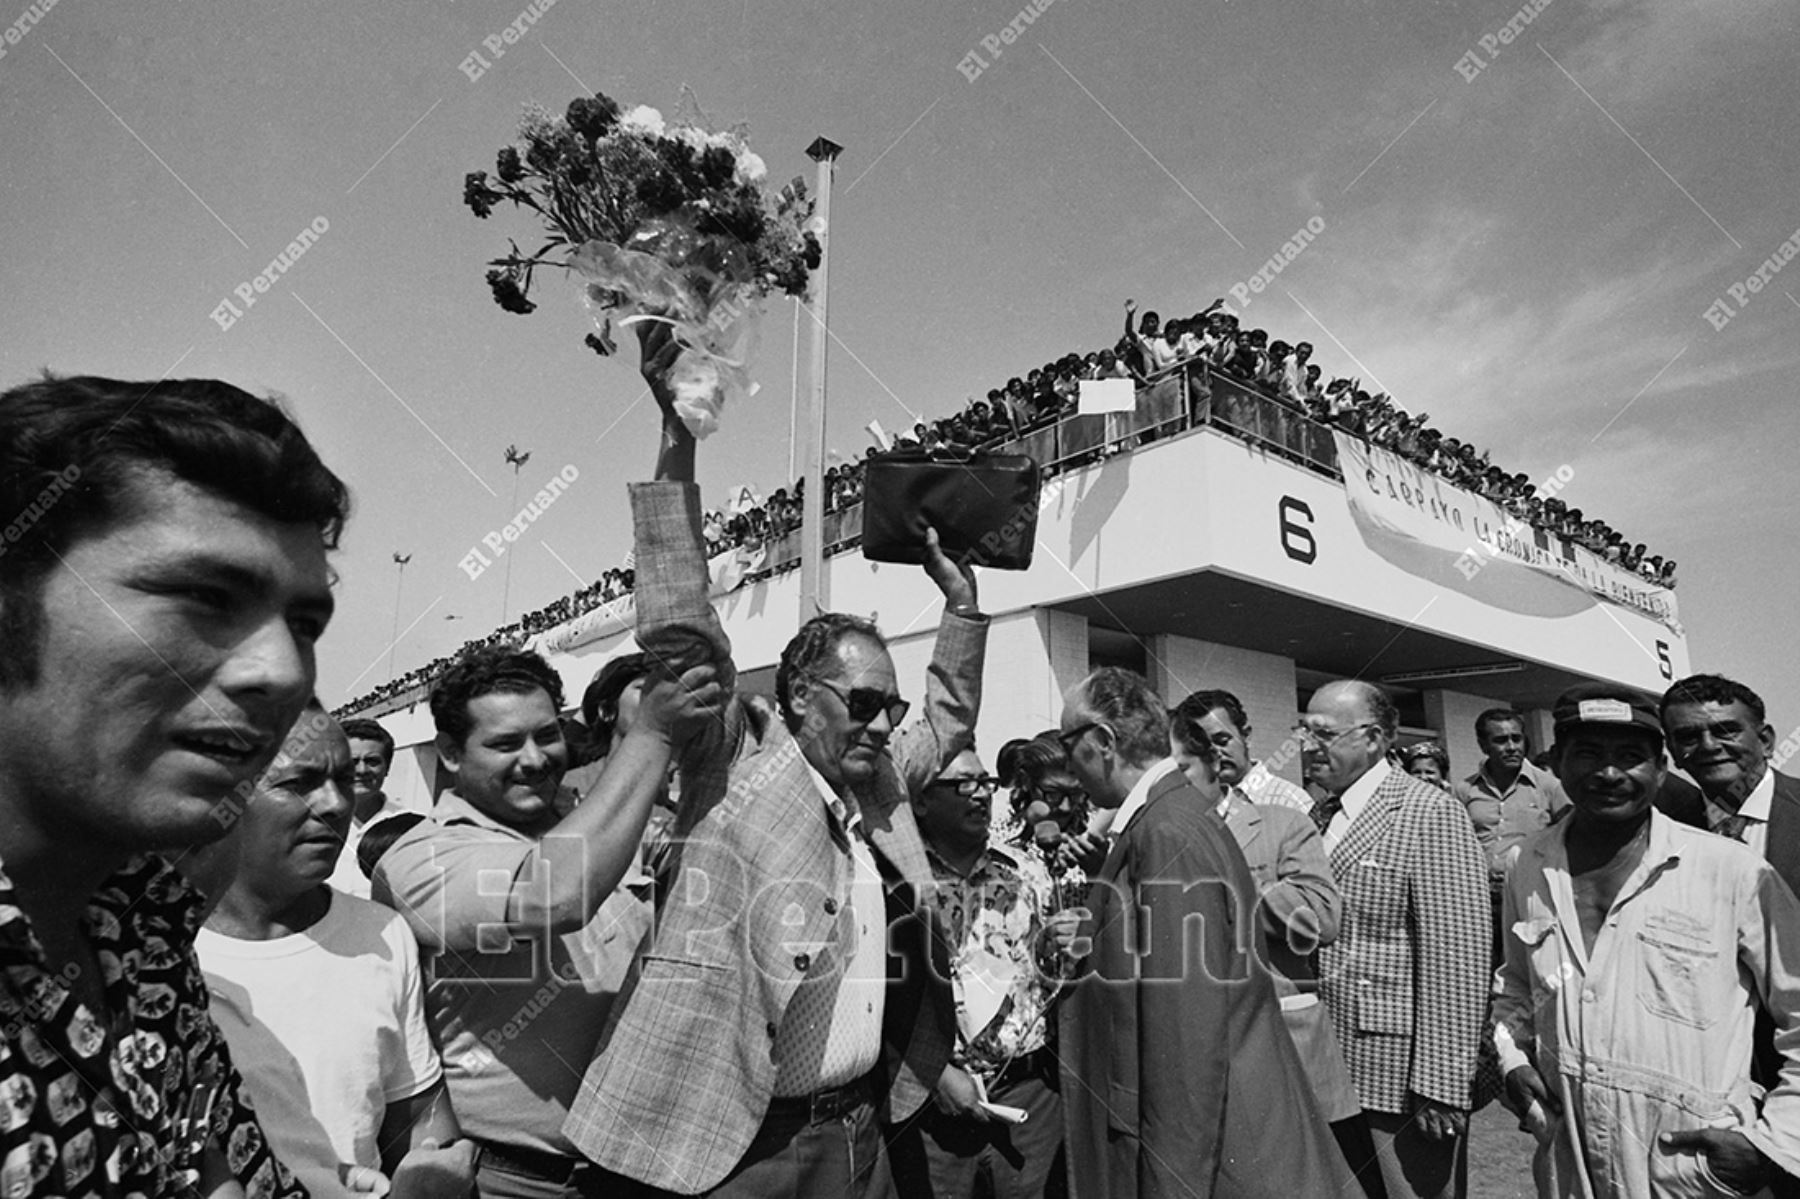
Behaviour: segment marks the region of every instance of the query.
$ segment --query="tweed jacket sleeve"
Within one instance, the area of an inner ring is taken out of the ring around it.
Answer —
[[[916,794],[972,742],[980,702],[988,621],[987,617],[968,618],[946,612],[939,626],[932,659],[927,673],[923,718],[913,722],[893,738],[891,754],[908,796]]]
[[[1468,1108],[1489,987],[1491,901],[1485,860],[1464,809],[1449,796],[1436,791],[1410,802],[1404,816],[1417,822],[1416,856],[1412,864],[1412,913],[1416,930],[1414,972],[1415,995],[1414,1048],[1409,1088],[1417,1094],[1453,1108]]]
[[[688,483],[660,481],[629,485],[635,533],[637,639],[643,651],[677,671],[710,659],[722,668],[721,684],[730,692],[736,689],[730,642],[709,600],[709,581],[701,529],[701,506],[698,486]],[[744,741],[746,721],[742,703],[726,702],[722,717],[680,750],[680,805],[675,832],[691,828],[702,812],[725,797],[730,768]]]

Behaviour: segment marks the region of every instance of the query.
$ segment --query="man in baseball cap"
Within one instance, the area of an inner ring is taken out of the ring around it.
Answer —
[[[1571,816],[1527,840],[1503,894],[1504,957],[1493,1015],[1509,1105],[1539,1140],[1536,1174],[1542,1194],[1644,1195],[1792,1187],[1800,1162],[1800,904],[1768,865],[1744,845],[1676,823],[1652,806],[1665,773],[1662,728],[1653,698],[1629,688],[1595,682],[1570,689],[1555,703],[1553,767],[1572,804]],[[1760,1101],[1754,1100],[1749,1075],[1753,1020],[1759,1003],[1767,1007],[1787,1056],[1781,1079]]]

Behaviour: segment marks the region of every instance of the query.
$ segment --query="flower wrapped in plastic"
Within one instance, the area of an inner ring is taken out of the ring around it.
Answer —
[[[520,125],[521,144],[502,148],[493,174],[474,172],[465,177],[464,201],[482,219],[503,201],[538,214],[548,239],[530,256],[513,243],[511,253],[490,263],[487,280],[500,307],[524,315],[536,309],[529,296],[536,268],[550,266],[578,273],[596,328],[585,343],[603,356],[617,351],[613,331],[653,322],[667,325],[679,349],[663,376],[684,426],[697,438],[714,432],[727,399],[756,391],[747,371],[761,302],[773,292],[804,296],[811,270],[819,265],[820,245],[811,226],[814,205],[801,178],[777,190],[766,186],[766,165],[747,147],[741,130],[711,132],[696,121],[675,123],[645,105],[625,111],[605,95],[574,100],[561,118],[532,106]]]

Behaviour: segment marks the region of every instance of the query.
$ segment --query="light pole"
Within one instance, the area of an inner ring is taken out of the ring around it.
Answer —
[[[508,520],[512,519],[517,510],[517,497],[521,469],[531,456],[529,451],[522,452],[514,445],[509,444],[504,451],[504,460],[512,466],[515,477]],[[506,567],[503,588],[503,608],[501,624],[505,624],[509,614],[510,580],[513,556],[508,554],[506,560]]]
[[[404,568],[411,560],[412,554],[402,555],[396,550],[391,557],[397,568],[396,591],[387,667],[387,677],[391,681],[393,677],[394,658],[398,642]]]
[[[820,266],[814,274],[815,294],[812,304],[813,324],[811,397],[806,424],[802,464],[804,484],[802,513],[800,621],[804,622],[829,608],[829,584],[824,568],[824,509],[823,478],[825,450],[825,415],[828,336],[828,282],[831,191],[835,162],[843,147],[821,136],[808,146],[806,153],[817,165],[817,208],[815,217],[821,252]]]

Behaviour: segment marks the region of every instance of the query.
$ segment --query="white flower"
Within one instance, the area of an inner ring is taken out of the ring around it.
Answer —
[[[662,136],[665,128],[663,116],[656,108],[639,104],[623,115],[619,122],[621,128],[627,132],[652,136]]]
[[[670,135],[688,146],[698,154],[703,152],[709,145],[707,132],[692,126],[683,125],[675,128]]]
[[[753,183],[761,182],[766,176],[768,170],[763,160],[753,152],[745,150],[737,158],[737,175],[742,180]]]

